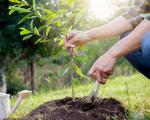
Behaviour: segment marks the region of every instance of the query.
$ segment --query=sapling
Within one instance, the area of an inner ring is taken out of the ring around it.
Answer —
[[[74,63],[75,65],[74,60],[74,54],[72,52],[73,51],[75,50],[71,48],[72,50],[71,52],[70,50],[69,48],[68,51],[70,54],[70,67],[69,65],[70,73],[70,77],[71,81],[70,79],[71,83],[72,94],[73,102],[75,100],[75,96],[74,85],[74,79],[73,81],[74,77]],[[56,0],[54,0],[55,5],[57,8],[57,10],[60,10],[57,4]],[[62,26],[65,31],[67,31],[65,26],[64,25],[63,23]],[[66,35],[65,36],[64,40],[65,39],[68,43],[67,39],[68,39]],[[61,18],[61,22],[64,22],[62,20]],[[65,32],[64,34],[66,34]],[[65,44],[65,41],[64,42]]]

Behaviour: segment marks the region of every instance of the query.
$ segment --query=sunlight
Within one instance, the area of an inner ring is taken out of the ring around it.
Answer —
[[[104,20],[109,18],[112,17],[112,16],[114,12],[114,7],[111,2],[111,0],[91,0],[90,5],[90,10],[89,11],[91,16],[93,16],[97,18],[97,19],[101,19]]]

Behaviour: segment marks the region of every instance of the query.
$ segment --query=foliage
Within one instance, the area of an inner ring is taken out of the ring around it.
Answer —
[[[25,1],[21,1],[17,0],[17,3],[16,0],[11,0],[9,1],[14,3],[13,5],[9,7],[10,11],[10,15],[11,14],[16,11],[20,13],[25,13],[27,14],[22,16],[24,17],[19,21],[19,24],[23,22],[29,20],[31,24],[25,27],[20,27],[21,32],[20,33],[21,35],[25,35],[24,36],[23,40],[27,40],[34,36],[36,39],[34,40],[35,44],[46,42],[50,42],[53,46],[57,45],[56,42],[62,44],[59,42],[62,42],[60,38],[58,37],[60,33],[61,34],[63,33],[60,31],[60,27],[61,27],[63,23],[61,23],[60,19],[61,19],[64,12],[64,10],[60,10],[50,9],[40,6],[37,6],[37,5],[35,1],[36,0],[32,0],[32,3],[29,3]],[[57,36],[53,34],[55,29],[57,32]],[[52,3],[49,2],[51,7]],[[25,2],[27,4],[22,4]]]
[[[6,78],[7,82],[6,80],[7,86],[7,93],[11,95],[15,95],[22,90],[27,89],[26,83],[25,85],[23,79],[21,75],[21,70],[20,72],[19,68],[24,67],[25,67],[24,64],[25,64],[23,60],[22,63],[23,61],[23,64],[19,63],[17,66],[14,62],[13,64],[12,62],[7,64],[8,68],[7,66],[6,73]]]
[[[72,6],[75,1],[73,0],[65,0],[62,5],[62,1],[59,2],[54,0],[54,2],[47,2],[46,4],[50,5],[48,6],[42,6],[41,4],[37,4],[35,0],[32,0],[32,2],[28,2],[24,0],[9,0],[14,4],[9,7],[10,11],[9,13],[10,15],[15,12],[17,12],[20,14],[25,14],[27,15],[23,15],[22,19],[20,19],[19,24],[25,21],[29,21],[31,23],[25,27],[20,27],[20,35],[23,35],[23,41],[26,40],[32,41],[36,43],[34,44],[37,45],[41,43],[48,44],[49,44],[48,48],[50,49],[50,53],[52,54],[48,54],[49,56],[52,55],[51,56],[58,52],[59,51],[61,51],[60,47],[61,47],[63,43],[63,39],[61,36],[65,34],[69,31],[71,30],[72,26],[71,26],[67,23],[71,20],[67,19],[70,18],[70,10],[68,14],[68,9],[65,9],[64,6],[70,6],[70,3]],[[75,69],[79,75],[84,77],[84,76],[81,71],[78,67],[73,61],[73,57],[72,56],[70,60],[71,62],[70,64],[71,78],[70,78],[72,81],[73,77],[73,69]],[[48,53],[48,51],[42,51],[45,50],[42,46],[41,53],[42,55]],[[81,18],[82,17],[75,19],[76,20],[75,24],[77,24]],[[33,48],[35,49],[34,45],[32,49],[31,45],[30,44],[31,49],[28,50],[33,51]],[[32,58],[34,54],[30,53],[31,58]],[[63,6],[63,8],[59,8],[58,5]],[[73,9],[75,7],[73,7],[69,9]],[[40,49],[37,46],[38,50]],[[67,30],[67,26],[69,27]],[[55,30],[56,32],[56,33],[54,32]],[[72,92],[73,94],[75,93],[73,92]],[[78,0],[77,3],[79,2]],[[81,12],[80,15],[81,17]],[[73,80],[72,83],[73,85]]]
[[[21,37],[19,36],[16,20],[20,19],[17,17],[19,16],[12,15],[14,16],[9,16],[8,13],[8,9],[5,9],[9,6],[9,2],[7,1],[2,1],[4,0],[0,1],[0,10],[4,12],[1,12],[0,15],[0,50],[1,58],[3,55],[3,59],[9,55],[9,57],[11,57],[18,56],[22,50],[22,46],[21,48],[22,42],[20,40]]]
[[[26,88],[26,87],[23,82],[22,80],[18,79],[14,79],[8,82],[8,84],[7,93],[11,95],[15,95],[22,90],[25,90]]]
[[[1,77],[0,81],[5,80],[5,72],[7,72],[8,67],[8,63],[10,63],[9,66],[13,60],[14,61],[15,58],[19,58],[22,52],[23,51],[21,38],[18,31],[18,26],[16,21],[19,19],[19,16],[16,16],[15,14],[11,16],[8,15],[9,10],[7,9],[9,5],[10,4],[8,0],[1,0],[0,3],[0,35],[0,69],[3,74],[3,77],[1,73],[0,75]]]

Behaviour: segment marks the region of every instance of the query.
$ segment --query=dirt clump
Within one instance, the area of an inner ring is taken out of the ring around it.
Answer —
[[[20,120],[127,120],[127,112],[125,108],[123,107],[122,103],[112,98],[97,98],[94,103],[90,104],[89,104],[85,102],[85,98],[76,98],[74,102],[72,99],[73,98],[68,97],[64,99],[50,101],[46,103],[45,103],[32,111],[25,117]]]

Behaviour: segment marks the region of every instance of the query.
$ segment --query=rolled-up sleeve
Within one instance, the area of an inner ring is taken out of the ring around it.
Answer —
[[[140,16],[140,14],[135,10],[137,9],[131,8],[129,10],[122,14],[122,16],[126,18],[130,23],[133,27],[134,28],[140,23],[144,20],[144,17]]]
[[[128,20],[133,27],[134,28],[144,20],[144,16],[143,18],[140,14],[145,3],[146,2],[148,1],[146,0],[139,0],[141,1],[137,0],[136,0],[133,6],[130,8],[124,13],[121,15],[124,17]]]

